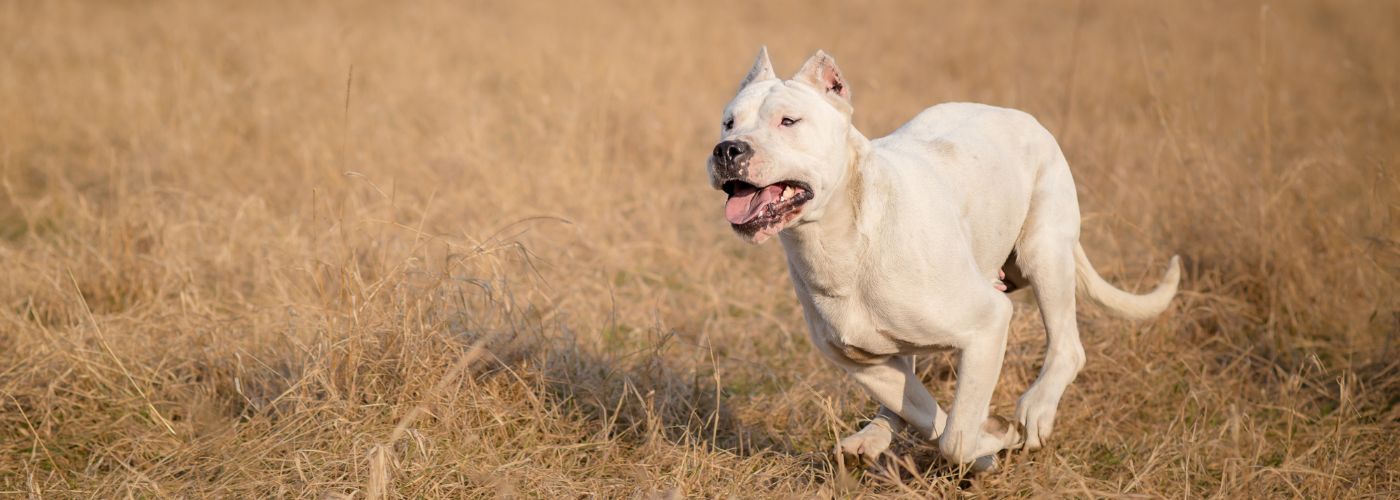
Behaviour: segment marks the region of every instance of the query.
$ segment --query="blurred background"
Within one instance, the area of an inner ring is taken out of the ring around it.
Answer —
[[[1186,259],[1184,291],[1162,318],[1134,324],[1080,309],[1088,364],[1062,401],[1050,449],[1005,456],[1005,470],[970,486],[989,495],[1386,497],[1400,493],[1400,226],[1399,3],[1384,1],[978,2],[82,2],[0,2],[0,454],[0,493],[43,497],[742,496],[951,495],[966,487],[925,444],[906,439],[895,447],[904,465],[890,473],[836,471],[829,449],[874,412],[874,404],[810,348],[778,244],[750,247],[731,234],[703,169],[725,106],[762,44],[785,77],[818,48],[833,54],[852,85],[856,126],[872,139],[888,133],[927,105],[972,100],[1026,110],[1057,136],[1076,177],[1084,219],[1083,242],[1102,275],[1129,290],[1149,288],[1173,252]],[[1045,337],[1033,302],[1022,292],[993,412],[1008,416],[1039,369]],[[941,402],[952,396],[951,356],[920,360],[921,373]]]

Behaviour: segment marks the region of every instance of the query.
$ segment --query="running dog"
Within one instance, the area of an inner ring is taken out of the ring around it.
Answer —
[[[1086,360],[1076,325],[1076,293],[1124,318],[1149,318],[1165,310],[1178,289],[1180,260],[1174,255],[1158,287],[1142,296],[1115,289],[1095,272],[1079,242],[1081,220],[1075,187],[1067,161],[1053,136],[1028,113],[980,104],[948,103],[928,108],[888,136],[870,141],[852,126],[851,89],[832,57],[818,50],[789,81],[777,78],[764,48],[723,113],[721,137],[707,163],[711,186],[728,194],[723,214],[739,237],[757,245],[777,236],[786,254],[790,278],[801,303],[812,343],[828,359],[841,367],[882,406],[867,427],[839,442],[838,451],[859,460],[875,460],[889,447],[893,433],[908,425],[921,437],[937,441],[943,457],[980,471],[992,468],[999,449],[1039,449],[1051,435],[1058,403]],[[1019,400],[1014,423],[988,413],[1002,364],[1013,307],[999,278],[1004,270],[1012,287],[1032,287],[1047,331],[1047,354],[1039,377]],[[956,391],[946,414],[914,373],[914,356],[946,349],[959,350]]]

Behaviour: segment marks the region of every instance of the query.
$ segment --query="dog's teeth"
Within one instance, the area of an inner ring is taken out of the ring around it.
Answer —
[[[785,186],[784,190],[781,197],[782,200],[786,200],[792,197],[795,191],[795,189],[791,186]]]

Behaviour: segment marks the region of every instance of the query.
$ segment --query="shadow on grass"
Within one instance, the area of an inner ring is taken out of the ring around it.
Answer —
[[[702,367],[681,368],[666,359],[664,343],[631,351],[586,349],[573,337],[538,356],[544,357],[541,370],[547,383],[541,390],[563,407],[605,427],[608,437],[633,446],[645,446],[659,439],[675,445],[748,457],[770,454],[805,457],[813,454],[771,434],[761,427],[747,424],[730,409],[743,402]]]

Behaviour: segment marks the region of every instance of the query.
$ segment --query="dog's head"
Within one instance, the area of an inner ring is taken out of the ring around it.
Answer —
[[[711,184],[728,195],[724,213],[735,232],[751,243],[762,243],[787,227],[809,218],[826,204],[845,175],[850,156],[848,143],[852,110],[849,88],[831,56],[819,51],[808,60],[791,80],[777,79],[764,47],[743,81],[737,94],[723,112],[720,139],[707,162]]]

